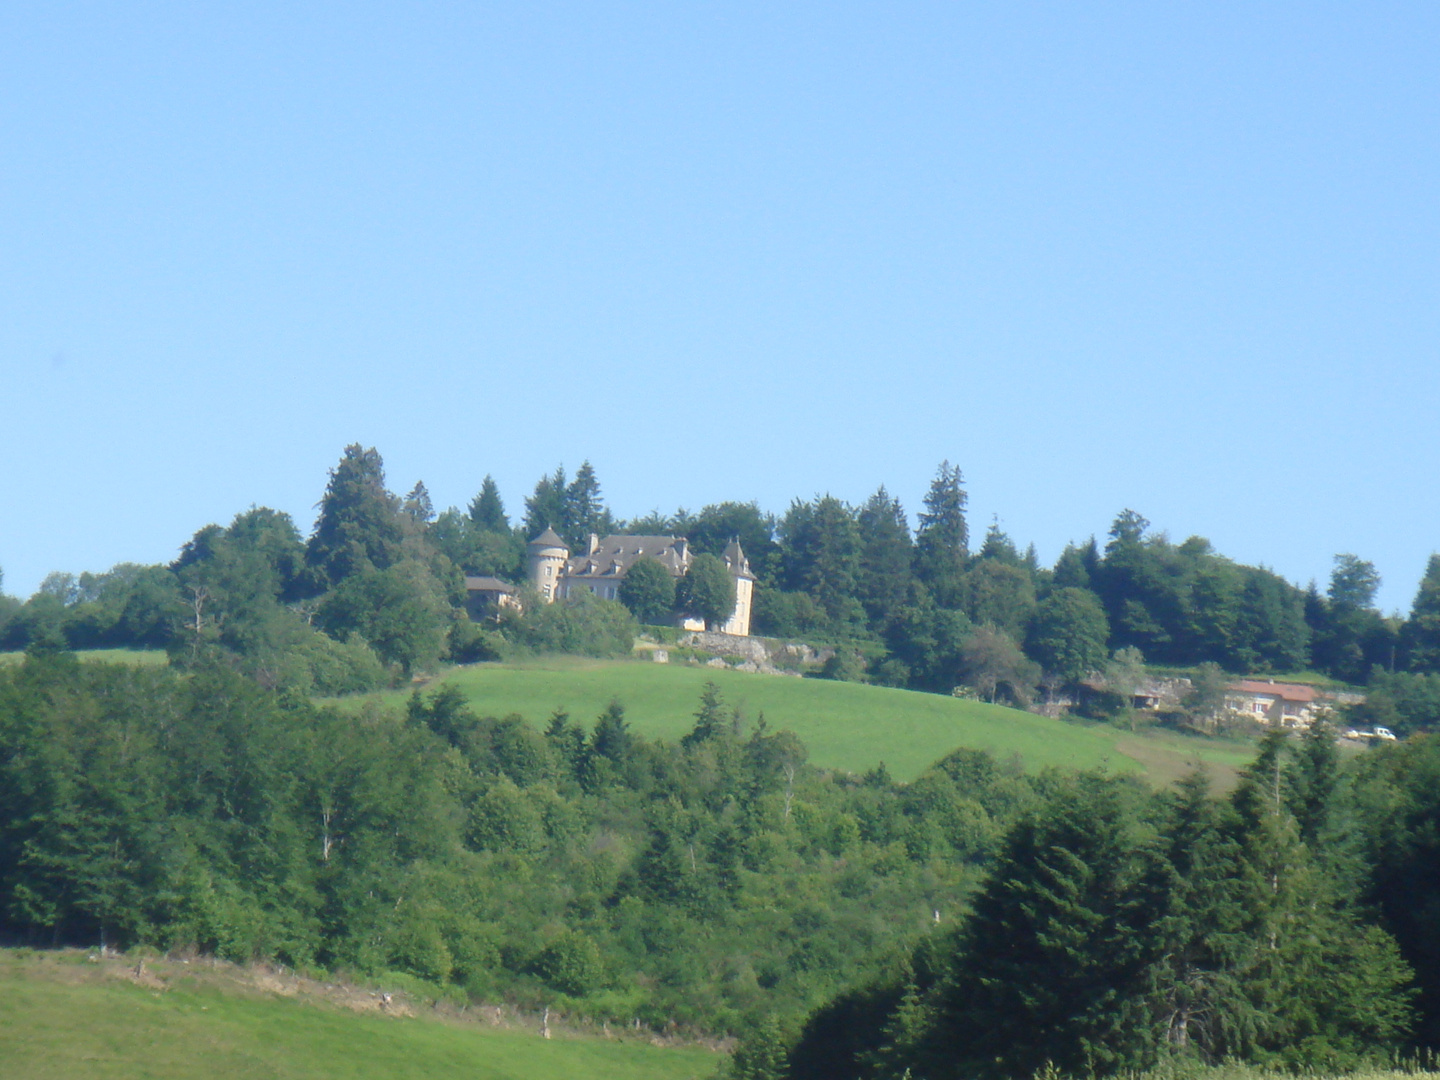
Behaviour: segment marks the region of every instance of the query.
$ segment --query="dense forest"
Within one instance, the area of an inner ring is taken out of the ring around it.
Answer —
[[[1024,773],[979,751],[956,750],[912,783],[814,770],[794,737],[734,712],[711,686],[677,744],[647,740],[630,731],[618,702],[593,720],[554,715],[543,731],[517,719],[476,716],[453,690],[413,696],[406,710],[355,715],[261,686],[215,656],[183,670],[79,662],[69,654],[40,652],[0,670],[0,934],[14,942],[158,947],[392,978],[408,976],[465,999],[509,1001],[656,1031],[741,1033],[731,1072],[737,1079],[1028,1077],[1050,1066],[1072,1075],[1112,1075],[1178,1059],[1332,1069],[1440,1042],[1440,737],[1421,735],[1341,761],[1331,731],[1269,735],[1236,792],[1218,799],[1199,774],[1163,793],[1107,773]]]
[[[404,713],[351,715],[259,686],[222,663],[179,670],[85,663],[57,653],[0,670],[0,932],[31,943],[136,944],[361,972],[401,971],[482,999],[500,997],[658,1030],[726,1031],[770,1013],[797,1018],[939,919],[947,924],[1010,820],[1036,797],[1036,782],[979,752],[957,751],[907,787],[879,770],[862,778],[815,770],[796,738],[729,709],[712,686],[696,704],[692,730],[674,746],[631,732],[619,703],[597,718],[552,717],[543,732],[517,718],[477,717],[453,689],[413,697]]]
[[[1227,799],[1212,798],[1199,774],[1160,794],[1092,773],[1058,779],[1010,829],[959,927],[921,940],[912,952],[811,1015],[789,1059],[794,1080],[839,1076],[860,1078],[1025,1077],[1053,1069],[1064,1075],[1110,1075],[1152,1068],[1174,1060],[1246,1062],[1285,1069],[1344,1071],[1416,1042],[1433,1048],[1440,1037],[1440,876],[1435,827],[1440,809],[1440,741],[1428,735],[1342,765],[1331,730],[1321,723],[1298,739],[1278,730],[1267,735],[1241,786]]]
[[[705,594],[704,583],[637,574],[618,602],[590,600],[507,612],[497,625],[476,625],[464,616],[464,574],[488,575],[523,584],[526,541],[551,526],[577,551],[591,532],[687,536],[697,557],[691,574],[702,579],[733,537],[739,539],[757,575],[754,631],[839,646],[831,676],[946,693],[959,685],[1020,705],[1103,670],[1118,654],[1149,665],[1258,673],[1315,672],[1370,688],[1370,719],[1405,733],[1440,719],[1440,556],[1432,557],[1408,618],[1385,617],[1373,605],[1379,578],[1372,564],[1352,554],[1338,554],[1328,587],[1293,585],[1264,568],[1236,564],[1197,536],[1176,544],[1131,509],[1118,514],[1106,539],[1069,547],[1047,568],[993,524],[973,551],[961,470],[942,462],[912,528],[906,510],[882,488],[858,507],[829,496],[797,500],[778,518],[749,502],[730,502],[618,522],[606,507],[598,478],[587,463],[572,478],[562,468],[540,479],[515,524],[489,476],[467,508],[436,513],[422,482],[401,497],[389,492],[378,452],[351,445],[332,472],[308,538],[286,514],[258,507],[196,532],[169,566],[120,565],[104,573],[52,574],[25,603],[0,595],[0,648],[164,647],[181,666],[218,653],[265,685],[324,695],[371,689],[439,663],[497,658],[528,650],[625,655],[639,623],[663,623]]]
[[[942,463],[912,530],[905,509],[882,488],[858,508],[827,496],[797,501],[778,519],[743,501],[619,522],[606,509],[593,468],[543,476],[514,523],[489,477],[468,507],[436,513],[422,483],[394,495],[376,451],[352,445],[332,472],[308,537],[285,514],[258,507],[196,532],[171,564],[52,576],[25,602],[0,595],[0,646],[27,655],[0,668],[0,938],[36,944],[143,945],[418,981],[462,999],[509,1001],[659,1031],[742,1035],[729,1069],[736,1080],[1021,1078],[1047,1070],[1108,1076],[1179,1059],[1329,1069],[1440,1044],[1440,737],[1424,733],[1440,719],[1440,557],[1433,557],[1406,620],[1375,611],[1376,570],[1356,555],[1339,555],[1325,591],[1227,560],[1198,537],[1176,544],[1126,509],[1104,539],[1070,547],[1048,568],[993,525],[972,552],[961,471]],[[823,675],[949,693],[958,688],[1016,704],[1145,665],[1193,669],[1201,696],[1233,672],[1317,672],[1367,689],[1353,714],[1411,737],[1342,759],[1329,728],[1266,735],[1236,791],[1219,797],[1200,774],[1165,792],[1107,773],[1043,772],[961,748],[909,783],[815,769],[798,739],[728,705],[712,684],[695,704],[689,733],[673,744],[638,736],[618,701],[598,716],[552,715],[545,725],[474,713],[457,690],[415,691],[403,710],[324,698],[400,684],[441,664],[554,652],[627,657],[638,633],[718,602],[707,582],[640,573],[618,601],[527,602],[477,623],[466,614],[464,574],[523,581],[526,540],[551,526],[578,550],[590,532],[686,535],[705,568],[737,537],[756,571],[756,631],[833,647]],[[165,649],[165,666],[80,663],[70,650],[109,647]]]

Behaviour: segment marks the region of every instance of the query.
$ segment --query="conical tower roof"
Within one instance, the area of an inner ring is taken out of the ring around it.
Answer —
[[[738,537],[734,537],[726,547],[723,557],[727,565],[735,576],[755,579],[751,572],[747,557],[743,553]]]
[[[551,528],[547,527],[542,533],[530,541],[527,546],[532,549],[553,549],[568,550],[567,546],[562,538]]]

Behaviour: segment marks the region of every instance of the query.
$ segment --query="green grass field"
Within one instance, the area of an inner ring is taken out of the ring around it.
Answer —
[[[1030,770],[1058,766],[1144,773],[1157,783],[1170,783],[1200,763],[1211,769],[1217,788],[1227,789],[1255,750],[1245,742],[1208,739],[1155,730],[1130,733],[1107,725],[1055,720],[1016,710],[952,697],[850,683],[755,674],[684,664],[657,664],[642,660],[602,661],[571,657],[551,657],[527,662],[473,665],[454,669],[427,685],[454,684],[463,690],[475,709],[485,715],[518,714],[540,727],[558,707],[587,725],[613,700],[621,700],[634,729],[648,736],[673,740],[688,732],[705,682],[716,681],[730,706],[738,706],[751,724],[763,713],[772,728],[793,730],[808,746],[813,764],[859,773],[884,762],[896,779],[910,780],[947,752],[961,746],[984,749],[1006,759],[1018,754]],[[82,660],[140,664],[165,664],[163,651],[93,650],[76,653]],[[342,708],[356,708],[365,700],[400,705],[409,690],[341,700]],[[19,661],[23,653],[0,653],[0,664]]]
[[[811,762],[823,768],[863,772],[883,762],[897,779],[910,780],[959,745],[988,750],[1004,760],[1019,754],[1027,769],[1038,770],[1050,765],[1144,773],[1157,783],[1170,783],[1203,762],[1220,789],[1228,788],[1255,751],[1249,744],[1157,731],[1130,733],[1102,724],[1050,719],[1010,708],[907,690],[677,664],[659,664],[638,660],[585,660],[575,657],[553,657],[513,664],[475,664],[449,671],[425,688],[451,683],[462,689],[476,711],[491,717],[516,713],[541,727],[557,707],[586,724],[614,700],[620,700],[635,731],[660,739],[677,739],[690,729],[703,686],[713,679],[731,706],[738,706],[751,724],[763,713],[771,728],[795,731],[811,752]],[[81,660],[164,665],[165,652],[136,649],[92,649],[76,653]],[[346,709],[374,699],[397,707],[410,691],[392,692],[340,701]],[[22,660],[20,652],[0,653],[0,664]]]
[[[286,996],[287,988],[268,991],[236,972],[214,976],[201,969],[190,975],[177,963],[153,962],[143,979],[129,978],[131,961],[89,965],[79,954],[0,950],[0,1073],[7,1080],[164,1080],[210,1076],[219,1080],[331,1080],[587,1080],[698,1080],[714,1075],[722,1056],[695,1046],[652,1046],[647,1041],[558,1034],[545,1041],[534,1028],[494,1028],[483,1022],[361,1013],[335,1004]]]
[[[425,1005],[403,1011],[422,1015],[390,1016],[353,1007],[366,993],[349,986],[331,997],[351,999],[350,1007],[307,994],[309,989],[341,989],[224,965],[213,971],[200,961],[191,969],[175,961],[151,960],[137,979],[131,959],[90,963],[82,953],[0,949],[0,1073],[7,1080],[184,1080],[201,1077],[223,1080],[708,1080],[718,1074],[723,1056],[695,1045],[655,1046],[641,1038],[608,1038],[556,1029],[553,1039],[543,1040],[529,1020],[511,1027],[490,1026],[484,1009],[473,1019],[427,1015]],[[1294,1075],[1235,1064],[1211,1067],[1190,1064],[1135,1075],[1135,1080],[1290,1080]],[[1440,1080],[1440,1074],[1413,1067],[1400,1071],[1381,1069],[1337,1076],[1337,1080]]]
[[[168,663],[168,654],[163,650],[105,649],[78,650],[73,654],[83,661],[141,665],[164,665]],[[22,662],[26,653],[22,651],[0,652],[0,665]]]
[[[460,687],[479,713],[498,716],[516,713],[541,727],[558,707],[587,724],[613,700],[620,700],[633,727],[647,736],[677,739],[690,729],[704,683],[714,680],[731,706],[739,706],[750,724],[763,714],[771,728],[791,730],[805,742],[815,765],[862,773],[883,761],[896,778],[909,781],[948,751],[961,746],[985,749],[1004,759],[1018,754],[1032,771],[1048,766],[1107,767],[1118,772],[1143,772],[1167,783],[1204,761],[1223,788],[1254,751],[1247,744],[1188,737],[1171,732],[1127,733],[1111,726],[1050,719],[1021,711],[946,696],[849,683],[758,674],[680,664],[552,658],[524,663],[471,665],[450,672],[427,689],[443,684]],[[391,694],[387,700],[402,701],[404,694]]]

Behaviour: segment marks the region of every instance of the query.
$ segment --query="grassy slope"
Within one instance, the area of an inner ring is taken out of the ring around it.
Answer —
[[[689,730],[704,682],[715,680],[731,705],[740,705],[750,722],[763,712],[771,727],[792,730],[805,742],[816,765],[862,773],[883,761],[897,779],[908,780],[958,745],[986,749],[1005,759],[1018,753],[1031,770],[1053,765],[1143,772],[1159,783],[1171,782],[1202,761],[1211,769],[1218,787],[1227,788],[1254,751],[1247,744],[1187,737],[1171,732],[1125,733],[1109,726],[1051,720],[1015,710],[942,696],[846,683],[753,674],[680,664],[660,665],[644,661],[604,661],[555,657],[526,663],[474,665],[452,671],[440,680],[463,688],[477,710],[488,715],[518,714],[541,726],[557,707],[587,724],[614,699],[620,699],[634,728],[649,736],[676,739]],[[82,659],[144,664],[166,663],[164,651],[94,650],[77,653]],[[391,704],[403,701],[409,691],[376,695]],[[0,654],[0,663],[19,661],[23,653]]]
[[[109,663],[117,663],[143,665],[164,665],[168,663],[168,655],[164,650],[110,649],[95,649],[93,650],[76,650],[75,655],[83,661],[101,661]],[[22,662],[26,654],[22,651],[0,652],[0,665]]]
[[[1144,771],[1163,783],[1175,778],[1200,759],[1210,764],[1222,786],[1253,751],[1241,744],[1216,742],[1166,733],[1129,734],[1108,726],[1054,720],[1011,709],[944,696],[847,683],[754,674],[678,664],[662,665],[641,661],[595,661],[555,658],[521,664],[481,664],[455,670],[442,681],[462,688],[479,712],[490,715],[516,713],[541,726],[558,706],[587,724],[613,699],[620,699],[633,726],[647,735],[675,739],[689,730],[704,682],[715,680],[729,704],[740,706],[751,723],[762,712],[772,728],[791,729],[807,744],[814,764],[862,773],[883,760],[898,779],[908,780],[956,746],[988,749],[1003,759],[1018,753],[1032,770],[1055,764],[1084,768],[1104,765],[1116,771]]]
[[[428,1019],[399,1019],[295,1000],[195,977],[167,978],[144,986],[63,955],[28,956],[0,950],[0,1074],[8,1080],[171,1078],[209,1077],[325,1080],[344,1077],[348,1080],[580,1080],[591,1077],[619,1080],[685,1080],[713,1075],[719,1056],[696,1047],[655,1047],[644,1042],[582,1037],[540,1039],[534,1031],[507,1030]]]

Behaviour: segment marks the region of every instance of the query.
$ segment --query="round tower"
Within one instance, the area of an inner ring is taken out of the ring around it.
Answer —
[[[542,533],[530,541],[527,546],[528,575],[531,583],[546,603],[553,602],[557,596],[561,578],[570,554],[561,537],[548,527]]]

